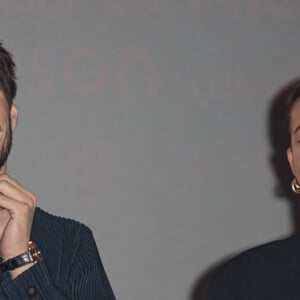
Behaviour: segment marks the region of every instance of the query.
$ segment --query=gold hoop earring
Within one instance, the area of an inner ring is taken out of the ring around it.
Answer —
[[[299,194],[300,194],[300,186],[296,178],[294,178],[291,183],[291,187],[294,193]]]

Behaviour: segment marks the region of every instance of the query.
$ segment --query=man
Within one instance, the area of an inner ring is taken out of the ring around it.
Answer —
[[[31,299],[72,300],[111,300],[115,299],[101,261],[93,235],[90,229],[81,223],[72,220],[51,215],[36,206],[36,197],[19,183],[7,174],[7,159],[9,155],[12,143],[12,131],[16,128],[18,119],[18,111],[14,100],[16,95],[17,87],[16,83],[15,66],[12,56],[0,42],[0,256],[0,269],[2,273],[0,285],[0,299],[17,300]]]

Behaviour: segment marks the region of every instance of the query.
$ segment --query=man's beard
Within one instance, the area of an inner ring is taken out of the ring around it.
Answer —
[[[9,126],[6,138],[4,139],[0,152],[0,169],[1,169],[7,160],[8,156],[9,156],[12,145],[12,134],[11,121],[9,118]]]

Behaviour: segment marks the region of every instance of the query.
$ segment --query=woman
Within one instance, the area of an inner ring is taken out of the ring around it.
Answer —
[[[225,264],[214,276],[208,290],[208,300],[253,300],[266,299],[275,300],[300,299],[300,234],[296,233],[290,237],[265,244],[246,251],[240,254]],[[291,188],[295,194],[300,194],[300,90],[300,83],[292,91],[287,99],[286,112],[286,118],[290,140],[290,145],[287,150],[287,158],[294,177],[291,183]]]

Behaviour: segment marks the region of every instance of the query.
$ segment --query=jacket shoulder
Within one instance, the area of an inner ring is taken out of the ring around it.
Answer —
[[[219,269],[218,274],[221,275],[222,273],[233,272],[235,271],[239,273],[243,270],[247,271],[248,267],[258,267],[259,269],[266,268],[276,262],[276,266],[283,259],[287,258],[287,254],[291,255],[293,251],[297,246],[297,242],[299,243],[298,247],[299,249],[300,243],[294,235],[283,238],[274,240],[251,248],[243,251],[226,261]]]
[[[281,276],[284,276],[289,273],[297,272],[297,270],[292,270],[290,266],[296,266],[295,262],[297,261],[300,248],[300,239],[298,235],[294,235],[279,239],[256,246],[242,252],[229,259],[219,267],[218,267],[213,276],[209,286],[209,294],[212,295],[218,293],[223,294],[238,295],[241,293],[249,293],[249,290],[260,290],[276,286],[282,279]],[[208,299],[215,299],[213,296]]]

